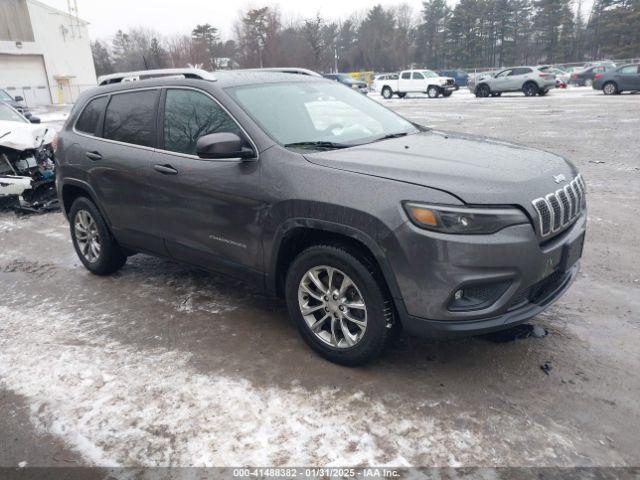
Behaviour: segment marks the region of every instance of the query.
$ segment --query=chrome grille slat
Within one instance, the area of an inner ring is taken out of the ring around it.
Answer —
[[[538,215],[539,229],[541,235],[545,237],[562,229],[570,223],[581,214],[585,205],[586,191],[586,185],[581,175],[577,175],[571,182],[555,192],[550,193],[543,197],[533,200],[532,203]]]

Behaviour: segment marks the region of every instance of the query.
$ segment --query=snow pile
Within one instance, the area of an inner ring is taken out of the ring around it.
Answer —
[[[452,408],[451,402],[413,404],[401,409],[390,409],[382,400],[366,397],[363,393],[347,394],[329,387],[311,391],[298,387],[256,387],[244,379],[217,372],[201,372],[190,366],[190,354],[158,348],[137,348],[114,341],[92,329],[90,320],[77,313],[72,315],[49,303],[46,307],[35,307],[0,306],[0,386],[26,397],[31,404],[32,420],[40,429],[59,436],[93,463],[106,466],[125,465],[220,466],[261,465],[303,465],[344,466],[369,464],[396,466],[419,465],[500,465],[505,463],[505,452],[516,451],[518,464],[568,464],[574,447],[564,436],[547,430],[537,423],[497,413],[483,424],[468,411],[456,415],[438,415],[442,408]],[[544,441],[543,448],[530,447],[531,438]],[[505,429],[509,430],[509,444],[502,440]]]

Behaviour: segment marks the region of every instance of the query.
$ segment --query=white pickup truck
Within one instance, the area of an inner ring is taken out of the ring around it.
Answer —
[[[403,99],[407,93],[425,93],[431,98],[436,98],[440,95],[447,97],[451,95],[453,91],[459,88],[455,83],[454,79],[449,77],[442,77],[430,70],[418,69],[412,70],[404,70],[398,75],[397,79],[380,81],[378,87],[381,94],[385,99],[390,99],[394,94]]]

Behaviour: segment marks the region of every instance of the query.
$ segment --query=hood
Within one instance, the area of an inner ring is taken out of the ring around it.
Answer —
[[[34,124],[10,121],[0,121],[0,146],[20,151],[24,150],[35,149],[41,146],[50,143],[55,135],[55,131],[48,127]]]
[[[490,139],[440,132],[431,131],[350,148],[304,155],[310,162],[327,167],[435,188],[452,194],[467,204],[520,205],[532,213],[531,200],[559,189],[553,177],[562,174],[570,181],[577,173],[574,167],[561,157],[547,152]]]

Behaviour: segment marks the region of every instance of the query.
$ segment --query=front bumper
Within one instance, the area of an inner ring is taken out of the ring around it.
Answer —
[[[564,267],[566,252],[582,240],[586,228],[586,210],[569,228],[554,238],[541,244],[531,225],[516,225],[491,235],[448,235],[425,231],[407,222],[395,231],[398,247],[387,251],[402,298],[395,299],[398,313],[405,330],[411,335],[431,337],[446,337],[462,335],[474,335],[502,329],[521,323],[540,313],[560,297],[569,287],[579,272],[579,262]],[[507,286],[488,302],[475,308],[461,311],[452,309],[453,293],[470,285],[489,285],[498,282]]]

